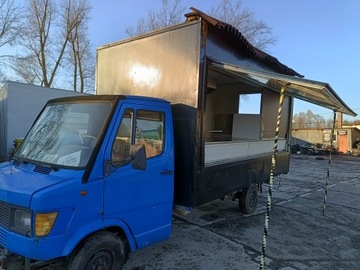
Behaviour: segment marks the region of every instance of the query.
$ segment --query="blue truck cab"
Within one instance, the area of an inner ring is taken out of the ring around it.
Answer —
[[[126,257],[127,252],[147,246],[170,237],[171,231],[174,182],[174,147],[172,115],[169,102],[161,99],[144,97],[112,95],[105,95],[60,98],[49,101],[34,123],[13,159],[0,165],[0,241],[3,269],[29,269],[35,261],[46,261],[62,258],[67,269],[121,269]]]

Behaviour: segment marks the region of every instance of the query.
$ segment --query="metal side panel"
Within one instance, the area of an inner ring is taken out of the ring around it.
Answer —
[[[189,206],[193,205],[194,187],[196,176],[196,165],[195,158],[197,154],[196,147],[196,118],[197,112],[195,108],[180,104],[172,105],[173,125],[174,123],[175,163],[174,203],[180,205]]]
[[[194,196],[194,203],[190,207],[196,207],[211,201],[215,199],[222,198],[227,195],[240,190],[244,188],[249,187],[251,183],[259,183],[257,182],[267,183],[269,180],[271,164],[271,153],[260,156],[256,158],[239,161],[205,168],[199,176],[195,185]],[[289,164],[290,156],[289,152],[284,151],[277,154],[275,175],[287,173],[289,169]]]
[[[104,46],[97,49],[96,94],[119,94],[140,95],[163,98],[174,104],[180,103],[197,108],[198,100],[199,68],[200,41],[201,43],[201,23],[197,22],[198,23],[182,25],[135,38]]]

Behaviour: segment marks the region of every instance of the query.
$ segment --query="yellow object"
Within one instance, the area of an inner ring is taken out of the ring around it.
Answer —
[[[19,148],[23,140],[23,138],[15,138],[13,142],[15,147],[15,151]]]
[[[49,234],[55,222],[58,215],[58,212],[52,212],[50,213],[36,213],[35,218],[35,236],[45,236]]]

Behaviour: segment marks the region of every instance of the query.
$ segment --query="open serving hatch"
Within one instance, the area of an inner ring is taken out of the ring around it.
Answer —
[[[285,93],[290,96],[330,109],[337,112],[341,112],[351,116],[356,116],[356,113],[347,106],[328,83],[305,79],[272,72],[261,71],[220,62],[211,62],[211,66],[219,71],[223,70],[232,74],[251,84],[262,87],[261,86],[280,92],[281,88],[285,86]]]

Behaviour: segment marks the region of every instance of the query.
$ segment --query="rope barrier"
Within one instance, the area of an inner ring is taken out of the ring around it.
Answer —
[[[274,180],[274,176],[276,165],[276,157],[278,142],[279,134],[283,104],[285,93],[285,87],[282,87],[281,89],[279,101],[278,113],[276,127],[274,144],[272,153],[271,168],[270,172],[269,189],[267,200],[266,212],[264,228],[263,235],[262,249],[260,263],[260,270],[263,270],[265,265],[265,258],[267,239],[268,234],[269,218],[271,209],[272,193],[273,184]]]
[[[332,156],[333,144],[334,135],[335,129],[336,115],[336,111],[334,111],[333,124],[331,133],[330,144],[329,162],[328,163],[327,175],[325,185],[324,191],[325,190],[324,196],[323,209],[323,215],[325,215],[326,209],[327,197],[329,180],[330,178],[330,172]]]

